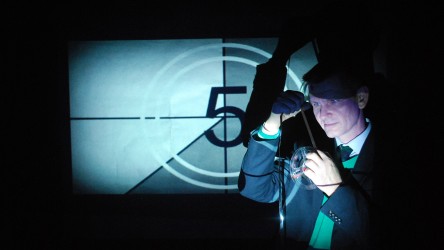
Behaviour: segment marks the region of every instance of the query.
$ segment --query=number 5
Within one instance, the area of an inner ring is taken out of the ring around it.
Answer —
[[[246,93],[246,86],[239,86],[235,87],[213,87],[211,90],[206,116],[210,118],[215,118],[218,114],[225,113],[231,113],[239,119],[241,124],[243,124],[244,116],[244,111],[239,108],[231,106],[226,106],[216,109],[217,98],[219,94],[237,94]],[[216,137],[213,130],[206,130],[205,135],[210,142],[217,146],[224,147],[232,147],[236,146],[242,142],[242,140],[240,132],[234,140],[230,141],[223,141]]]

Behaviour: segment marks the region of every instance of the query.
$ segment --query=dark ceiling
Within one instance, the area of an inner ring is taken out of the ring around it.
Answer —
[[[18,36],[43,36],[54,35],[76,39],[134,39],[157,38],[229,37],[251,37],[276,36],[284,22],[295,17],[303,18],[317,13],[329,3],[339,3],[334,5],[342,5],[345,9],[356,1],[341,0],[331,1],[309,0],[299,1],[291,3],[270,2],[262,3],[255,1],[244,2],[238,1],[226,1],[222,2],[200,1],[167,3],[163,1],[111,1],[105,4],[96,2],[78,1],[66,3],[43,4],[39,3],[27,4],[16,4],[10,7],[9,14],[13,13],[7,20],[9,28]],[[377,1],[370,1],[365,5],[374,15],[376,20],[381,20],[392,7],[387,4],[382,4]]]

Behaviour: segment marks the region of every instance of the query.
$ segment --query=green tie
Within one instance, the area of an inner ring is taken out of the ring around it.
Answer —
[[[343,162],[347,161],[350,157],[350,153],[351,155],[352,150],[349,146],[345,146],[341,144],[342,145],[339,145],[340,154],[342,162]]]

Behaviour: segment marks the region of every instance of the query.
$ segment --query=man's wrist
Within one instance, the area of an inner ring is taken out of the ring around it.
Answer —
[[[322,191],[329,197],[337,190],[340,185],[339,183],[337,184],[324,185],[320,185],[317,187],[322,187]]]
[[[278,127],[277,131],[271,131],[266,128],[265,123],[259,127],[258,132],[258,136],[263,139],[275,139],[279,137],[280,135],[280,130]]]
[[[268,133],[269,134],[274,134],[278,132],[280,128],[281,124],[281,115],[279,114],[271,113],[269,117],[263,124],[263,126]]]
[[[274,135],[278,133],[279,131],[279,127],[277,127],[274,125],[267,125],[266,122],[264,122],[261,127],[262,131],[266,134],[270,135]]]

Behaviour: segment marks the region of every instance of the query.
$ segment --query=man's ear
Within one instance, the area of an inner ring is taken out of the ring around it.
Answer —
[[[366,106],[369,100],[369,90],[367,86],[361,86],[357,91],[356,98],[358,105],[360,109],[364,109]]]

